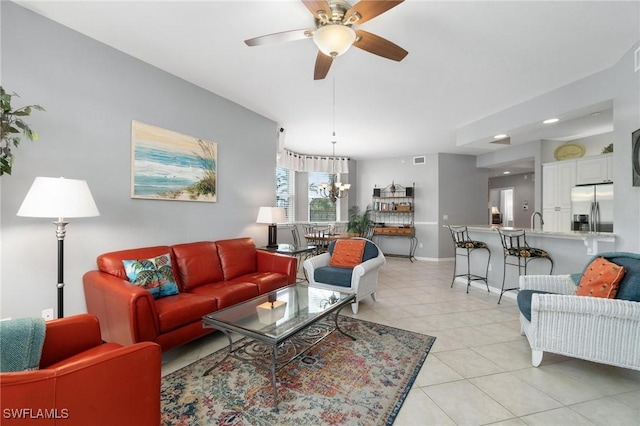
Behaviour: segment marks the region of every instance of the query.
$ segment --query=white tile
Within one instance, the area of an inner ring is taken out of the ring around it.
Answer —
[[[632,407],[620,401],[614,397],[608,397],[600,399],[570,406],[570,408],[577,412],[589,420],[598,425],[609,426],[609,425],[626,426],[637,426],[640,422],[640,409],[638,405]]]
[[[528,342],[525,347],[517,346],[513,346],[508,343],[496,343],[498,344],[475,346],[470,349],[486,358],[490,360],[495,364],[508,371],[532,367],[531,366],[531,351]]]
[[[596,425],[576,412],[566,407],[521,417],[521,420],[530,426],[592,426]]]
[[[438,358],[447,365],[463,377],[468,378],[482,376],[505,371],[503,369],[470,349],[466,348],[465,349],[461,349],[443,352],[438,353]]]
[[[410,392],[405,401],[394,422],[395,426],[435,425],[449,426],[447,425],[455,426],[455,422],[428,397],[425,393],[418,389],[415,389]]]
[[[548,369],[554,365],[562,365],[562,363],[535,368],[534,367],[512,372],[515,376],[532,385],[563,404],[568,405],[600,398],[606,395],[596,387],[588,386],[583,382],[563,373],[561,369]]]
[[[419,374],[414,383],[414,387],[420,387],[437,384],[460,380],[464,379],[463,377],[438,358],[437,354],[430,353],[427,358]]]
[[[519,416],[525,415],[557,408],[563,406],[559,402],[550,397],[536,388],[519,379],[515,376],[509,373],[497,374],[470,379],[471,382],[511,412]]]
[[[441,409],[459,425],[478,425],[490,423],[513,418],[514,415],[469,382],[465,380],[421,388]]]

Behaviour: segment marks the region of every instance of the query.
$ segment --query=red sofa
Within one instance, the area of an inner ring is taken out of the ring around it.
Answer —
[[[70,426],[131,424],[157,426],[160,422],[161,351],[157,344],[148,342],[123,347],[119,344],[102,342],[97,317],[87,314],[73,316],[46,322],[46,333],[40,363],[40,369],[31,371],[4,373],[0,374],[0,405],[2,409],[2,419],[0,423],[4,425],[59,425]]]
[[[201,320],[202,316],[296,282],[297,258],[257,250],[251,237],[225,240],[196,242],[183,244],[132,249],[102,254],[97,259],[98,270],[90,271],[83,276],[83,282],[88,312],[99,317],[103,340],[124,345],[145,341],[156,342],[161,346],[163,352],[213,332],[211,328],[203,328]],[[179,294],[154,299],[148,291],[129,282],[122,261],[127,260],[153,258],[170,252],[174,277],[179,289]]]

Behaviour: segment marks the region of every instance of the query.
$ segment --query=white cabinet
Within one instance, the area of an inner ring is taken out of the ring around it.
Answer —
[[[542,196],[543,218],[545,223],[543,229],[546,231],[569,231],[571,228],[571,190],[576,184],[576,160],[569,160],[553,163],[543,164],[542,174]]]
[[[576,182],[578,185],[585,184],[594,184],[606,182],[613,182],[613,155],[610,154],[583,158],[576,160]]]

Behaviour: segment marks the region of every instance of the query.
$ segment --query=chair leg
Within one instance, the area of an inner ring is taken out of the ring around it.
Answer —
[[[506,259],[507,261],[507,257],[505,254],[503,264],[503,278],[502,282],[501,291],[498,302],[496,303],[500,304],[501,299],[503,294],[504,294],[504,290],[506,274],[506,268],[507,264]]]
[[[456,278],[457,260],[458,255],[457,252],[457,248],[454,248],[454,261],[453,276],[451,285],[451,289],[453,286]]]
[[[375,303],[376,299],[376,294],[375,292],[371,294],[371,297]]]
[[[358,313],[359,304],[360,303],[356,301],[351,304],[352,311],[354,315]]]
[[[467,274],[466,272],[467,282],[466,293],[468,294],[471,281],[470,264],[470,251],[471,250],[467,249]]]
[[[487,291],[490,292],[490,290],[488,284],[488,272],[490,263],[491,255],[491,251],[487,248],[488,255],[487,266],[486,268],[484,280],[487,288]]]
[[[534,367],[538,367],[541,364],[544,352],[539,350],[533,350],[532,348],[532,364]]]

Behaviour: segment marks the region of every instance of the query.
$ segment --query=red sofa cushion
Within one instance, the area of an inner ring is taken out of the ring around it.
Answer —
[[[224,280],[223,270],[219,260],[217,246],[215,242],[207,241],[181,244],[171,246],[176,260],[176,273],[179,277],[181,286],[183,291],[189,291],[202,285]]]
[[[229,281],[246,274],[257,272],[256,247],[251,237],[234,239],[222,240],[216,242],[218,252],[224,275],[224,279]]]
[[[200,321],[201,317],[214,311],[219,308],[217,302],[214,298],[201,296],[187,293],[180,293],[180,294],[155,300],[155,304],[158,315],[160,333],[165,333],[173,330],[195,321]]]
[[[170,246],[157,246],[155,247],[149,247],[116,251],[102,254],[97,257],[97,265],[99,270],[122,279],[129,281],[123,264],[123,260],[146,259],[159,256],[171,252]],[[174,270],[174,280],[176,274]],[[172,258],[172,263],[175,261]]]
[[[233,280],[235,282],[248,282],[255,283],[258,287],[260,295],[276,290],[289,284],[288,282],[289,276],[285,274],[272,272],[256,272],[254,273],[244,275]]]
[[[210,298],[214,298],[217,302],[217,308],[222,309],[243,302],[259,295],[259,290],[256,284],[245,282],[235,282],[231,283],[227,282],[217,282],[219,283],[214,283],[194,289],[192,293],[202,296],[206,296]]]

